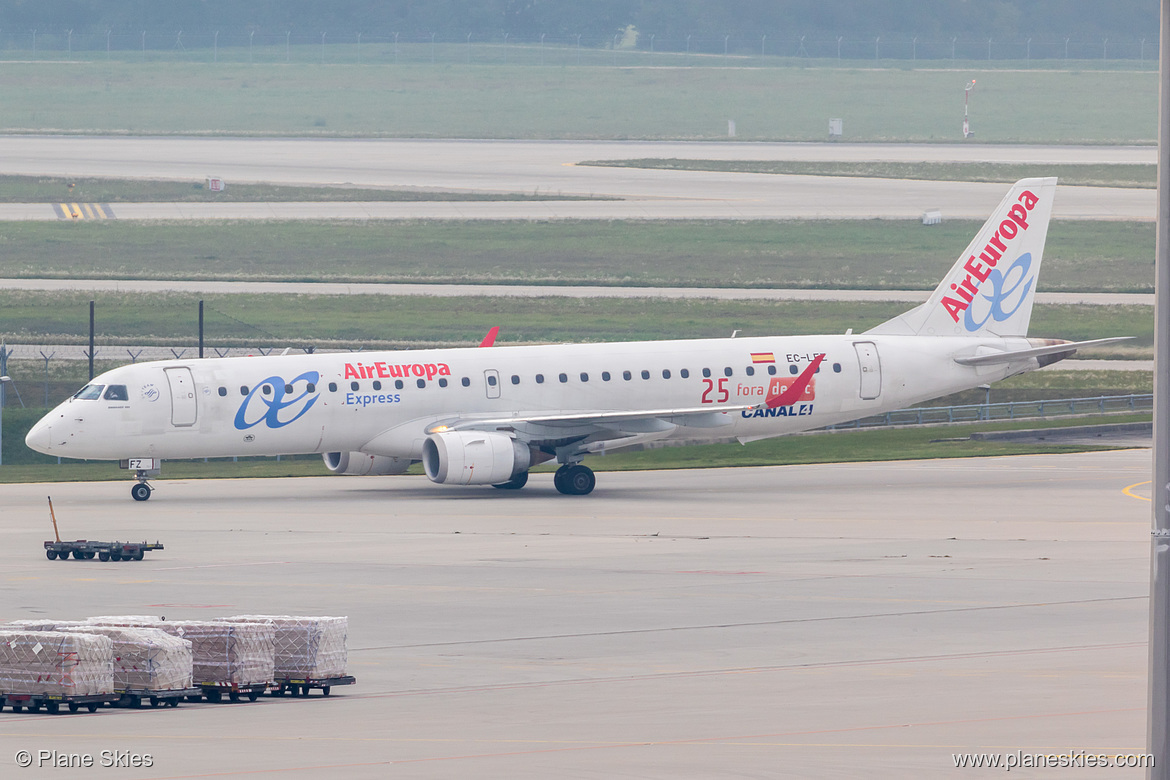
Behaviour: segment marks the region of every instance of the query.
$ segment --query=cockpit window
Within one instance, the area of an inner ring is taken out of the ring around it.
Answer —
[[[123,385],[110,385],[106,390],[103,396],[104,399],[110,401],[128,401],[128,395],[127,386]]]
[[[99,385],[91,384],[85,386],[75,394],[73,398],[77,400],[95,400],[100,398],[105,385]]]

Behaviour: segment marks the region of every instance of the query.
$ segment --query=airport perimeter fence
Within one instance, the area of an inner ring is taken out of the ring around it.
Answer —
[[[959,35],[932,37],[911,34],[837,35],[755,35],[706,33],[670,36],[629,31],[605,37],[573,34],[497,35],[338,30],[305,31],[219,30],[107,30],[103,31],[0,29],[0,61],[92,61],[206,63],[399,64],[445,63],[546,66],[686,66],[783,67],[806,62],[821,64],[887,61],[902,64],[920,61],[990,67],[1112,67],[1157,69],[1158,53],[1156,30],[1149,35],[1093,39],[1039,36],[1003,40]]]
[[[825,430],[841,430],[954,423],[997,421],[1152,411],[1153,394],[1130,394],[1126,395],[1065,399],[1056,399],[932,407],[909,408],[863,418],[852,422],[834,426],[827,426]]]

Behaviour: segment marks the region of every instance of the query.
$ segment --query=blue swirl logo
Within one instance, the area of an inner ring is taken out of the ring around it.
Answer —
[[[974,300],[967,309],[964,320],[964,326],[968,332],[976,332],[983,328],[989,321],[1002,322],[1010,318],[1027,301],[1036,277],[1029,275],[1032,258],[1030,253],[1024,253],[1018,257],[1014,263],[1002,272],[997,268],[991,270],[986,280],[980,287],[978,298],[987,301],[988,305],[982,319],[976,320]]]
[[[262,423],[272,429],[282,428],[294,422],[308,412],[319,398],[315,386],[321,376],[315,371],[308,371],[287,382],[282,377],[274,376],[265,379],[254,387],[241,404],[234,418],[234,427],[239,430],[246,430]],[[296,394],[298,383],[303,383],[300,394]]]

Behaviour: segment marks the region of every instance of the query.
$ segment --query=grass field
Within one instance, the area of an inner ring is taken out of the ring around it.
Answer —
[[[859,333],[909,308],[906,304],[790,301],[742,301],[594,298],[437,298],[418,296],[224,295],[151,294],[0,291],[0,335],[11,343],[82,343],[88,335],[88,300],[96,299],[99,345],[154,343],[191,345],[195,342],[197,301],[204,298],[206,341],[221,345],[415,346],[477,343],[491,326],[501,326],[500,343],[598,342],[649,339],[722,337],[739,330],[741,336],[836,333],[850,327]],[[1101,306],[1037,305],[1033,313],[1031,335],[1081,339],[1134,335],[1133,346],[1147,347],[1153,343],[1151,306]]]
[[[869,289],[932,289],[982,224],[975,221],[951,221],[926,229],[916,221],[511,221],[130,223],[126,222],[0,222],[0,277],[63,278],[121,278],[397,282],[450,282]],[[1049,231],[1040,290],[1150,292],[1153,281],[1154,224],[1150,223],[1055,221]]]
[[[1156,186],[1157,168],[1155,164],[1048,164],[960,163],[833,162],[738,160],[734,161],[716,160],[665,158],[582,161],[579,165],[673,170],[737,172],[941,181],[968,181],[1013,183],[1023,178],[1057,176],[1064,185],[1143,188],[1152,189]]]
[[[385,201],[498,201],[589,200],[583,196],[559,196],[517,193],[470,193],[414,190],[368,189],[353,187],[307,187],[264,184],[233,184],[221,192],[210,192],[203,181],[191,182],[155,180],[133,180],[23,176],[0,176],[0,203],[69,202],[115,203],[122,202],[277,202],[300,201],[324,202]]]
[[[1025,441],[955,441],[978,431],[1009,430],[1124,422],[1149,421],[1150,414],[1137,414],[1079,418],[1075,420],[1036,420],[888,430],[846,431],[822,435],[788,436],[746,444],[718,444],[668,448],[625,453],[620,452],[589,459],[589,466],[597,471],[746,466],[987,456],[1086,451],[1110,448]],[[67,461],[58,466],[54,460],[26,450],[16,424],[9,428],[6,414],[4,466],[0,467],[0,482],[129,481],[128,473],[117,468],[117,464]],[[162,479],[315,476],[328,474],[319,456],[300,456],[293,458],[248,458],[235,462],[225,459],[165,462]],[[552,471],[556,466],[542,466],[534,471]],[[410,473],[422,473],[416,464]]]
[[[463,138],[726,139],[728,119],[736,120],[739,140],[825,140],[830,116],[844,119],[845,141],[960,141],[963,88],[974,77],[979,83],[971,98],[971,121],[979,142],[1066,143],[1152,143],[1156,136],[1157,74],[1149,70],[1014,70],[976,65],[916,70],[903,67],[811,68],[703,67],[697,63],[680,67],[539,67],[496,64],[238,64],[194,62],[5,62],[0,74],[5,109],[0,115],[0,132],[305,135]]]

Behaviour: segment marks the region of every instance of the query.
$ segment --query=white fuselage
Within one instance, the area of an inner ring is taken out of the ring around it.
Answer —
[[[852,420],[972,387],[1038,367],[1035,359],[978,367],[955,364],[954,358],[1026,348],[1025,338],[904,336],[862,334],[479,348],[160,361],[119,367],[94,378],[92,398],[75,397],[54,409],[28,434],[28,445],[44,453],[82,459],[181,458],[341,452],[346,451],[418,460],[429,429],[447,420],[649,410],[688,409],[710,405],[712,414],[625,419],[606,425],[559,422],[564,437],[598,440],[595,452],[650,439],[694,442],[772,437]],[[770,389],[783,390],[819,353],[826,356],[798,401],[772,409],[762,408]],[[528,425],[522,422],[510,433],[524,439]],[[726,409],[759,404],[760,409]]]

